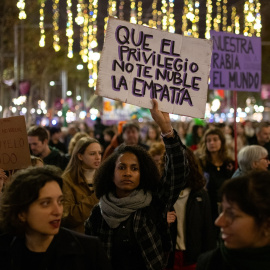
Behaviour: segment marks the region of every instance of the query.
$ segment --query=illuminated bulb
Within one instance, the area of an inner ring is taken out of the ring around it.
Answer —
[[[84,17],[80,16],[79,16],[75,18],[75,22],[79,25],[82,25],[84,22]]]

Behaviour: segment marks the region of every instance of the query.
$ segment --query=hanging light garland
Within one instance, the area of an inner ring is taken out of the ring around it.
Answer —
[[[212,27],[212,13],[213,11],[212,0],[207,0],[206,5],[207,10],[206,17],[206,26],[205,37],[206,39],[210,39],[210,31]]]
[[[88,13],[87,4],[82,4],[81,9],[82,7],[82,15],[84,19],[83,20],[83,25],[81,29],[80,30],[80,54],[83,62],[86,63],[87,63],[88,59],[88,30],[89,18]]]
[[[107,26],[108,20],[109,17],[111,16],[115,16],[116,14],[116,1],[109,0],[108,2],[108,6],[107,10],[108,12],[108,16],[104,18],[104,33],[106,33]]]
[[[59,0],[53,0],[53,6],[52,4],[53,10],[53,43],[53,47],[56,52],[58,52],[61,48],[59,44],[60,40],[59,35]]]
[[[221,0],[217,0],[216,4],[217,10],[217,15],[214,19],[213,22],[213,26],[215,31],[219,31],[220,29],[221,20],[222,16],[221,11],[222,11],[221,4]]]
[[[255,15],[256,13],[255,18],[255,22],[254,26],[253,26],[256,32],[256,36],[259,37],[261,36],[261,30],[262,26],[261,21],[261,16],[260,11],[261,5],[259,1],[260,0],[257,0],[256,2]]]
[[[235,32],[236,34],[240,34],[240,21],[239,23],[240,19],[240,18],[237,14],[235,17]]]
[[[42,0],[41,3],[39,12],[40,14],[40,23],[39,21],[40,35],[39,46],[42,47],[46,46],[45,45],[45,37],[44,20],[44,14],[45,0]]]
[[[141,25],[143,24],[142,19],[142,1],[138,1],[138,24]]]
[[[236,13],[236,9],[233,5],[231,15],[231,25],[227,27],[227,31],[229,32],[233,32],[235,29],[235,21]]]
[[[191,36],[198,38],[199,36],[199,24],[198,26],[199,20],[199,9],[200,5],[199,1],[189,0],[185,0],[184,5],[184,7],[182,19],[183,24],[182,27],[182,33],[183,31],[184,35]]]
[[[25,0],[20,0],[17,2],[17,6],[19,10],[19,16],[18,16],[20,20],[22,20],[26,19],[27,16],[25,12]]]
[[[162,5],[161,9],[162,15],[162,30],[166,31],[167,29],[168,22],[167,11],[167,2],[166,0],[162,0]]]
[[[77,9],[77,15],[75,19],[75,22],[79,25],[81,26],[83,24],[84,20],[83,8],[84,6],[84,0],[78,0]]]
[[[124,7],[125,1],[120,1],[119,8],[119,19],[124,20]]]
[[[156,28],[157,28],[157,20],[158,18],[157,13],[158,15],[157,6],[157,0],[153,0],[152,5],[152,19],[149,19],[148,23],[149,27]]]
[[[174,0],[170,0],[169,3],[168,15],[167,15],[169,18],[169,32],[174,33],[175,33],[175,26],[174,11]]]
[[[134,0],[130,0],[130,10],[131,8],[130,15],[130,22],[136,24],[137,22],[136,6],[136,1]]]
[[[88,34],[88,63],[87,67],[88,67],[89,76],[88,83],[89,87],[95,87],[97,79],[98,65],[99,57],[99,53],[96,53],[92,50],[98,46],[96,35],[97,37],[97,20],[98,4],[98,0],[90,0],[88,8],[89,12]]]
[[[245,2],[244,6],[245,26],[244,31],[243,31],[245,36],[252,36],[255,34],[257,35],[255,36],[260,36],[261,28],[261,21],[260,8],[261,4],[260,4],[259,0],[250,0]]]
[[[72,9],[72,2],[71,0],[67,0],[67,20],[66,31],[66,35],[68,38],[68,52],[67,56],[70,58],[73,58],[73,41],[74,43],[73,36],[73,17],[71,7]]]
[[[200,5],[199,1],[195,1],[194,5],[195,9],[195,18],[193,22],[192,27],[193,37],[198,38],[199,38],[199,9]]]
[[[222,7],[223,11],[222,26],[222,31],[227,31],[227,18],[228,14],[226,13],[228,13],[227,8],[227,0],[223,0],[223,5]]]
[[[183,11],[182,20],[182,32],[184,35],[188,35],[188,30],[187,32],[188,26],[187,16],[188,12],[188,2],[189,4],[188,0],[185,0],[184,3]]]

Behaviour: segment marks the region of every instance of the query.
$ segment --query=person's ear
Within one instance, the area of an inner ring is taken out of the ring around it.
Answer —
[[[44,139],[43,144],[48,144],[49,143],[49,139]]]
[[[257,166],[258,162],[257,161],[253,161],[252,166],[253,169],[257,169],[258,165]]]
[[[264,221],[261,227],[262,231],[264,237],[270,238],[270,218],[269,218],[265,221]]]
[[[26,213],[24,212],[22,212],[18,214],[18,217],[21,222],[25,222],[26,220]]]
[[[82,161],[82,154],[78,153],[77,155],[78,159]]]

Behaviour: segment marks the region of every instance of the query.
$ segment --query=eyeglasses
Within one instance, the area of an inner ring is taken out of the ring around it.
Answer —
[[[230,209],[223,210],[221,204],[219,204],[218,207],[219,216],[218,219],[221,215],[222,216],[225,218],[227,224],[232,224],[237,217],[239,217],[239,215],[237,215]]]
[[[260,158],[259,161],[265,159],[263,160],[269,161],[268,155],[267,157]]]

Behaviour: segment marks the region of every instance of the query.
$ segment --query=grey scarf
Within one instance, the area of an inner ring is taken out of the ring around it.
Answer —
[[[115,197],[111,192],[107,195],[102,196],[99,203],[101,211],[101,214],[111,229],[117,228],[120,224],[122,222],[128,219],[131,214],[137,210],[145,207],[150,205],[152,198],[152,194],[148,192],[146,193],[142,190],[135,190],[128,196],[123,198],[119,198]]]

